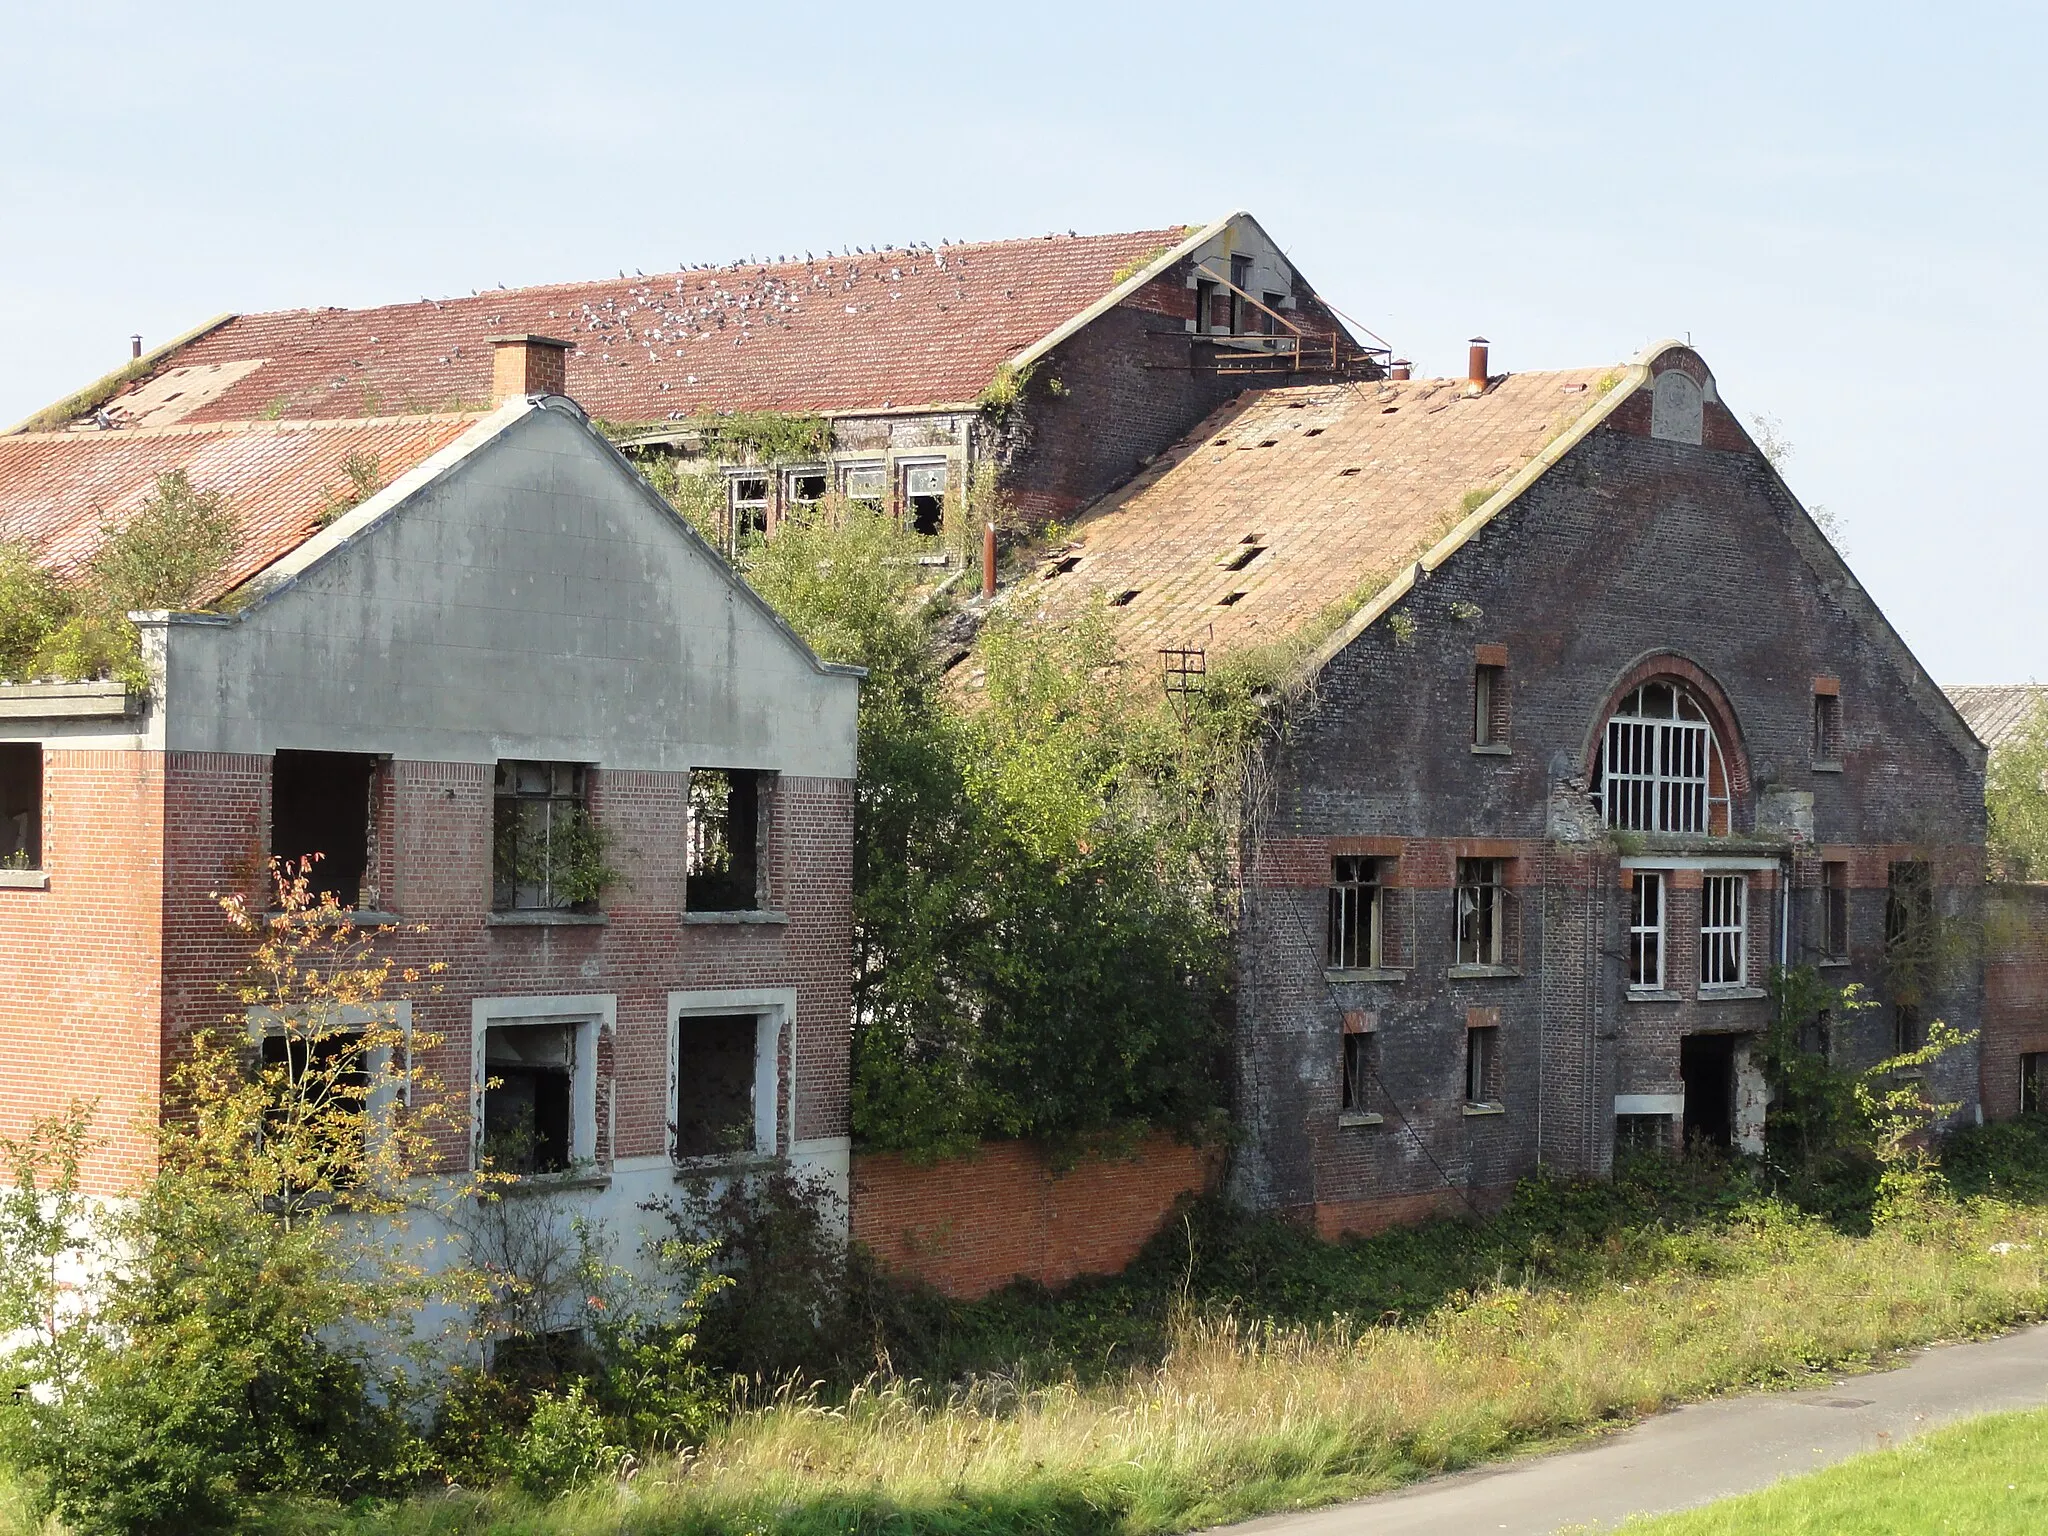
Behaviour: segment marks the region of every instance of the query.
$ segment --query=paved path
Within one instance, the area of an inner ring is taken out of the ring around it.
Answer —
[[[1944,1423],[1988,1412],[2048,1405],[2048,1325],[1994,1340],[1923,1350],[1904,1367],[1869,1375],[1838,1377],[1826,1388],[1743,1396],[1689,1406],[1660,1415],[1584,1449],[1505,1463],[1429,1481],[1404,1491],[1306,1513],[1267,1517],[1230,1528],[1230,1536],[1477,1536],[1483,1533],[1540,1536],[1569,1528],[1607,1528],[1632,1514],[1670,1512],[1756,1489],[1905,1439]]]

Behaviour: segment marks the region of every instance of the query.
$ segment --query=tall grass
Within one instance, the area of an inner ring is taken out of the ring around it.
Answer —
[[[1624,1275],[1562,1288],[1506,1281],[1455,1294],[1413,1323],[1364,1325],[1340,1315],[1319,1323],[1258,1322],[1240,1311],[1184,1306],[1171,1318],[1165,1358],[1093,1381],[980,1376],[951,1387],[880,1378],[835,1401],[815,1390],[787,1389],[744,1411],[692,1457],[646,1466],[632,1481],[540,1503],[505,1495],[441,1496],[374,1511],[277,1509],[268,1525],[275,1532],[531,1534],[789,1532],[1089,1533],[1170,1531],[1366,1493],[1430,1473],[1574,1437],[1687,1398],[1801,1380],[1816,1371],[1875,1363],[1902,1346],[1983,1332],[2039,1315],[2048,1300],[2048,1209],[1984,1199],[1860,1237],[1775,1202],[1756,1202],[1707,1228],[1613,1238]]]

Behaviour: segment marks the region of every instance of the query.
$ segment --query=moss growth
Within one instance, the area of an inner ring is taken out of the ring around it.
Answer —
[[[1172,245],[1159,245],[1119,267],[1111,276],[1111,287],[1120,286],[1149,267],[1172,249]]]
[[[983,414],[999,421],[1020,403],[1033,370],[1029,365],[1021,368],[1008,362],[999,365],[993,377],[976,398],[976,404]]]

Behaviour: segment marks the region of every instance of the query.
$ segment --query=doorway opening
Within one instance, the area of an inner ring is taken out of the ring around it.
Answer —
[[[1734,1123],[1734,1036],[1725,1034],[1703,1034],[1684,1037],[1680,1044],[1680,1073],[1684,1088],[1684,1141],[1687,1150],[1727,1151],[1732,1147]]]

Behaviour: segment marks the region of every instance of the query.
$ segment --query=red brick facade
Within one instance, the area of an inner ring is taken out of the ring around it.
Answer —
[[[1986,914],[1985,995],[1980,1091],[1986,1118],[2008,1118],[2020,1112],[2021,1057],[2048,1051],[2048,884],[1990,886]]]

